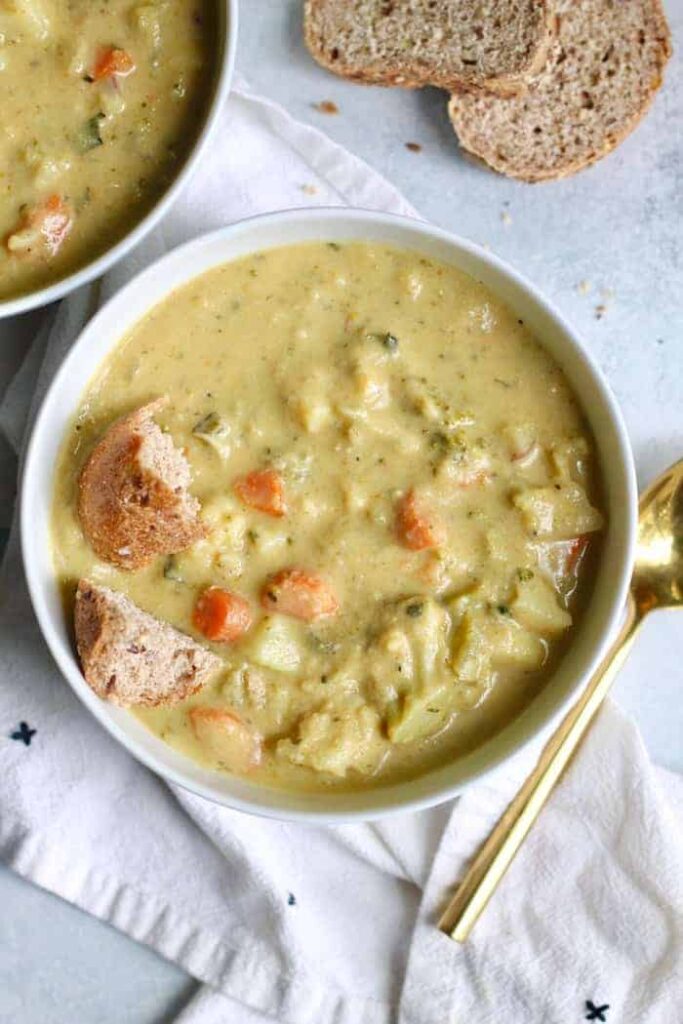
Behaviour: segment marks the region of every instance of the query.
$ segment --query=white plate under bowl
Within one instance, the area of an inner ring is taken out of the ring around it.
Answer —
[[[167,779],[216,802],[240,810],[275,817],[322,823],[369,819],[439,803],[455,795],[504,763],[557,720],[576,696],[603,655],[623,609],[634,554],[637,496],[632,456],[620,412],[601,373],[572,330],[527,281],[489,252],[421,222],[378,213],[340,208],[289,211],[249,219],[197,239],[169,253],[134,279],[102,308],[84,329],[53,381],[36,420],[26,458],[21,497],[22,550],[29,588],[40,628],[61,671],[83,703],[102,725],[139,760]],[[107,355],[144,314],[189,280],[215,266],[264,249],[314,240],[344,241],[359,240],[393,245],[455,266],[489,287],[527,324],[563,370],[580,401],[596,440],[603,483],[608,525],[590,604],[574,632],[570,648],[550,680],[525,711],[481,747],[416,779],[360,792],[301,794],[273,790],[201,767],[155,737],[132,715],[99,699],[84,681],[73,648],[70,624],[66,620],[51,558],[49,528],[54,469],[62,441],[85,388]]]
[[[0,301],[0,320],[46,306],[105,273],[117,262],[123,258],[157,226],[178,197],[202,156],[216,127],[222,107],[227,99],[233,77],[238,33],[238,0],[216,0],[219,10],[217,39],[216,68],[211,99],[206,112],[203,124],[191,149],[169,187],[142,218],[113,246],[77,270],[44,287]]]

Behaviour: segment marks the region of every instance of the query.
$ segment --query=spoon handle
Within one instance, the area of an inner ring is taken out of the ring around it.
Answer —
[[[571,709],[544,748],[536,766],[506,810],[472,862],[439,923],[440,928],[458,942],[464,942],[505,874],[510,864],[581,741],[608,692],[613,680],[625,661],[642,618],[637,611],[635,601],[629,597],[626,621],[608,653],[596,670],[579,700]]]

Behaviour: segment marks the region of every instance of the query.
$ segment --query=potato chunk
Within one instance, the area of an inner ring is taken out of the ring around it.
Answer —
[[[302,652],[295,624],[287,618],[277,615],[264,617],[254,630],[250,646],[251,659],[262,667],[285,673],[295,673],[301,664]]]
[[[514,505],[521,513],[527,529],[535,536],[550,539],[562,540],[599,530],[603,527],[603,519],[600,513],[591,505],[584,489],[576,483],[568,483],[563,485],[533,488],[514,494],[512,500]]]
[[[510,609],[516,620],[529,629],[539,633],[561,633],[572,625],[572,617],[558,602],[556,592],[549,582],[537,573],[533,578],[517,584],[514,598],[510,605]]]
[[[490,647],[489,653],[492,663],[496,666],[510,666],[530,671],[540,668],[545,660],[547,651],[544,641],[518,624],[515,620],[509,617],[491,617],[488,622],[487,634]]]
[[[460,687],[463,707],[473,707],[482,700],[492,683],[496,667],[513,666],[528,672],[540,668],[546,658],[546,646],[542,640],[522,627],[507,614],[481,608],[464,611],[453,640],[451,666]]]

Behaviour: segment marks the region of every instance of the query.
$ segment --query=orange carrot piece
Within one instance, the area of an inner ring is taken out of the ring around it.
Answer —
[[[443,526],[434,515],[428,513],[421,507],[414,490],[410,489],[399,501],[396,511],[396,532],[399,542],[408,549],[416,551],[435,548],[441,545],[444,539],[444,531]]]
[[[339,608],[339,602],[329,583],[318,575],[301,569],[293,568],[283,570],[269,577],[264,585],[261,595],[261,604],[268,611],[277,612],[310,622],[335,614]]]
[[[56,254],[73,226],[73,216],[70,208],[58,194],[52,194],[44,201],[23,211],[20,221],[14,231],[7,237],[6,244],[7,248],[11,253],[19,255],[32,255],[37,248],[51,257]]]
[[[234,484],[235,492],[242,502],[249,507],[274,517],[282,517],[287,510],[283,477],[276,471],[271,469],[253,471],[237,479]]]
[[[116,76],[124,77],[135,71],[136,65],[128,52],[120,48],[114,47],[104,47],[99,50],[92,73],[93,80],[98,81]]]
[[[196,629],[208,639],[215,642],[230,644],[236,643],[251,627],[253,620],[252,610],[248,602],[239,595],[217,587],[209,587],[200,595],[193,612],[193,623]]]
[[[222,708],[197,706],[190,709],[188,715],[192,729],[198,741],[215,757],[233,771],[248,771],[258,766],[262,756],[261,740],[257,733],[234,713]]]
[[[566,543],[565,566],[565,575],[569,575],[576,572],[589,543],[589,535],[580,535]]]
[[[41,231],[47,247],[51,255],[55,255],[67,235],[71,229],[73,221],[69,208],[59,195],[53,193],[45,202],[41,215],[42,220]]]

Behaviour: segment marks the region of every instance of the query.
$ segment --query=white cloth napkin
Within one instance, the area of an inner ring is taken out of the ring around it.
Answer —
[[[441,1024],[471,1020],[483,1024],[571,1024],[588,1018],[622,1024],[660,1024],[679,1020],[683,1001],[683,842],[683,780],[651,767],[634,725],[613,705],[607,706],[467,945],[461,948],[437,930],[435,922],[456,878],[487,833],[529,765],[519,762],[503,776],[448,805],[376,824],[323,829],[266,821],[222,809],[162,782],[133,760],[89,716],[60,677],[40,637],[26,594],[15,525],[2,571],[0,608],[0,855],[14,870],[157,949],[206,984],[179,1017],[183,1024],[390,1024]],[[413,210],[386,181],[331,141],[241,88],[232,93],[213,145],[179,203],[155,235],[102,281],[65,300],[30,351],[1,408],[0,424],[19,452],[28,422],[56,367],[94,308],[162,251],[198,233],[256,212],[305,204],[349,204],[407,213]]]

